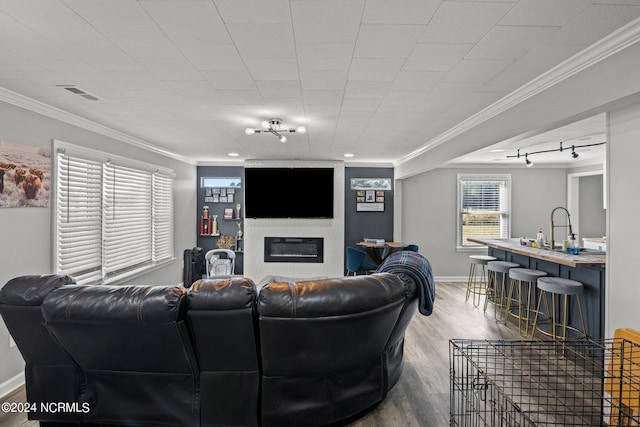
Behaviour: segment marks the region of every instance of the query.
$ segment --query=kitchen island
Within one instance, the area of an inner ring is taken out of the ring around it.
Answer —
[[[547,249],[534,248],[520,245],[519,239],[475,239],[471,238],[467,240],[488,246],[488,255],[494,256],[499,260],[514,262],[526,268],[544,271],[550,276],[576,280],[584,284],[585,292],[582,299],[588,336],[593,339],[604,339],[605,291],[605,279],[606,257],[602,252],[581,252],[578,256]],[[569,308],[570,324],[577,327],[580,322],[577,307],[573,301]],[[536,290],[536,303],[539,294]]]

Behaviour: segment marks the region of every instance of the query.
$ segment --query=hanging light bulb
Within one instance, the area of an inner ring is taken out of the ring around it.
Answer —
[[[254,134],[255,133],[255,129],[250,128],[246,128],[245,130],[245,134],[248,135]]]
[[[281,143],[285,143],[287,140],[288,139],[284,136],[280,136],[279,139],[279,140]]]

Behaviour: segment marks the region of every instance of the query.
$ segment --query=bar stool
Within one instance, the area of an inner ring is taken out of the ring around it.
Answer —
[[[577,333],[579,336],[573,339],[587,339],[586,328],[580,298],[584,293],[584,286],[581,282],[569,279],[554,277],[540,277],[537,282],[537,288],[541,291],[538,302],[532,330],[532,338],[536,331],[545,335],[550,336],[556,341],[561,338],[563,342],[563,354],[565,347],[565,342],[567,339],[567,329]],[[568,305],[570,296],[575,296],[582,329],[572,326],[568,324]],[[540,307],[544,300],[544,314],[550,326],[548,331],[541,328],[537,324],[538,320],[538,316],[541,312]],[[559,324],[556,314],[556,295],[563,296],[562,317],[562,322]],[[552,307],[549,309],[547,294],[551,294]],[[562,332],[561,337],[557,334],[557,328],[561,328]]]
[[[496,257],[484,255],[470,255],[470,267],[465,302],[468,301],[470,295],[473,294],[473,302],[475,308],[479,306],[482,295],[486,295],[487,281],[485,268],[489,261],[496,261]],[[477,266],[480,266],[479,272]],[[476,301],[476,296],[477,298],[477,304]]]
[[[542,271],[523,268],[511,268],[509,271],[510,284],[509,291],[506,301],[506,306],[504,314],[505,325],[507,325],[510,315],[518,319],[518,329],[520,334],[525,336],[528,335],[529,325],[529,321],[531,314],[531,285],[536,283],[539,278],[547,275],[547,273]],[[511,306],[512,301],[518,304],[517,314],[512,310]],[[525,329],[523,334],[522,327],[522,322],[525,322]],[[517,292],[517,298],[513,298],[514,291]],[[524,300],[523,294],[526,294],[526,304]]]
[[[488,273],[488,278],[484,309],[484,312],[486,312],[489,301],[494,305],[494,316],[497,322],[498,318],[498,308],[499,306],[501,311],[505,305],[504,302],[506,295],[507,274],[511,268],[518,268],[521,266],[516,263],[505,261],[489,261],[487,265]],[[499,275],[501,276],[499,281]]]

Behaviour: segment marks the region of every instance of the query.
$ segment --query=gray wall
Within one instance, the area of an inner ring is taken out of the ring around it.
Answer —
[[[196,242],[195,223],[193,212],[196,208],[196,195],[194,189],[196,178],[196,167],[167,157],[152,153],[118,141],[5,103],[0,102],[0,139],[8,142],[52,149],[52,139],[59,140],[92,148],[174,169],[176,173],[175,191],[174,229],[175,233],[174,248],[176,259],[171,265],[163,267],[133,281],[138,283],[179,284],[182,280],[182,249],[194,246]],[[13,277],[30,274],[44,274],[53,272],[51,245],[52,203],[46,208],[0,208],[0,233],[3,243],[0,247],[0,286]],[[23,369],[23,361],[16,347],[9,348],[9,335],[4,323],[0,321],[0,385],[19,374]]]
[[[580,229],[577,231],[580,237],[601,237],[606,235],[606,211],[603,205],[603,175],[593,175],[589,176],[584,176],[579,178],[579,209],[580,215],[579,219]]]
[[[557,206],[566,206],[566,169],[514,168],[487,169],[481,168],[442,168],[404,179],[402,185],[402,235],[405,240],[409,238],[420,247],[420,251],[431,263],[434,273],[438,277],[465,277],[469,270],[468,255],[479,252],[457,251],[456,246],[457,173],[512,174],[511,189],[511,237],[528,236],[534,238],[540,226],[548,236],[550,224],[550,211]]]
[[[393,241],[394,206],[394,196],[395,188],[390,191],[385,191],[384,212],[358,212],[356,209],[356,190],[351,189],[351,178],[390,178],[393,185],[394,172],[393,168],[370,167],[345,167],[345,246],[354,246],[364,238],[379,238],[388,241]],[[345,269],[346,267],[346,257],[345,259]]]

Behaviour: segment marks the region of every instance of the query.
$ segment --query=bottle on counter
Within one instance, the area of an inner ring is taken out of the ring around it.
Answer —
[[[579,254],[580,250],[578,243],[575,237],[575,233],[571,233],[568,245],[567,252],[570,254],[577,255]]]
[[[537,247],[542,248],[544,247],[545,239],[546,241],[542,228],[539,228],[536,238],[536,243]]]

